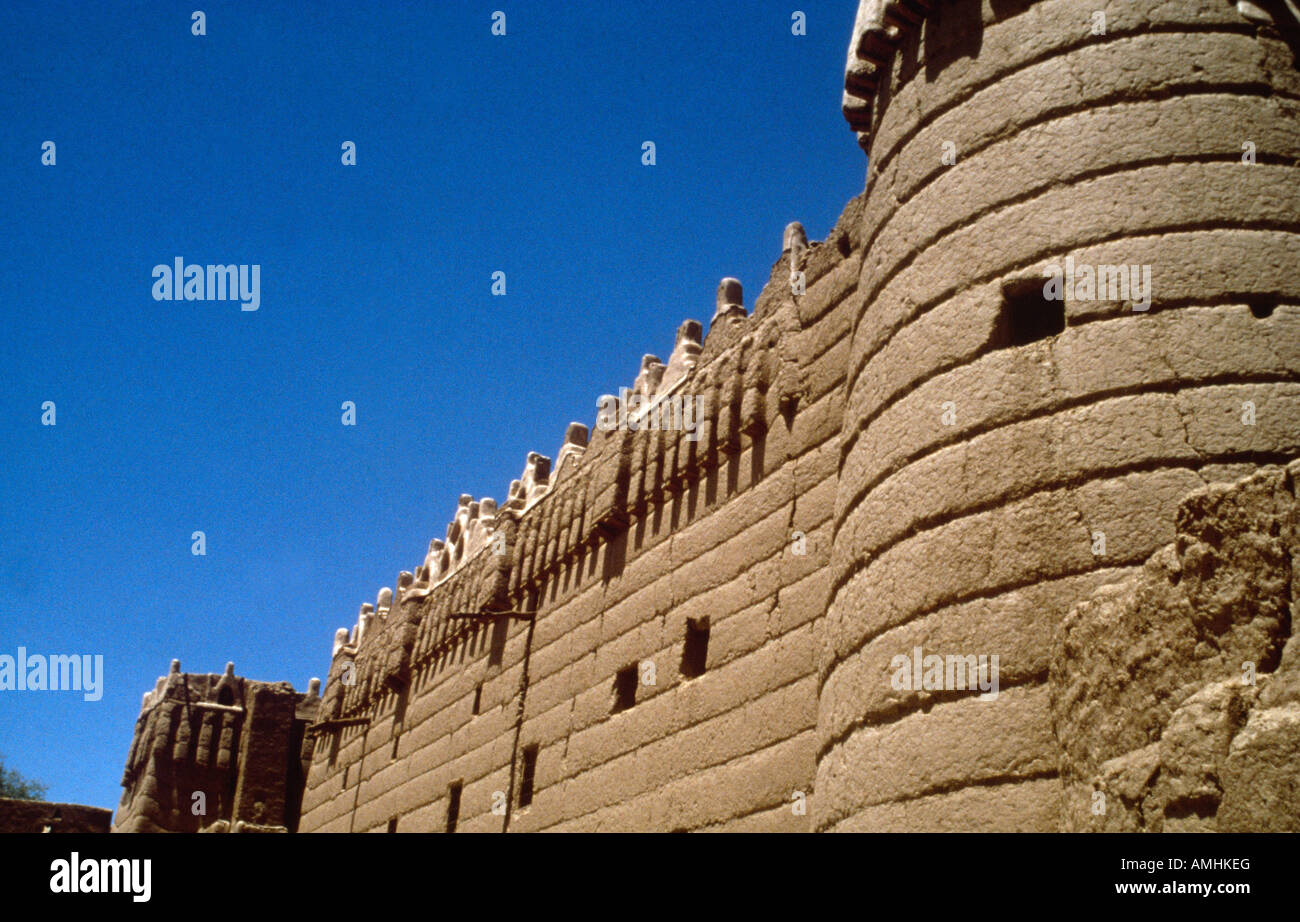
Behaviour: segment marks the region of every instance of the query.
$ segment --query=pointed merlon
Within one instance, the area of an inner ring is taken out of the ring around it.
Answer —
[[[549,484],[551,468],[551,459],[536,452],[529,452],[527,456],[526,465],[521,478],[521,490],[525,499],[525,504],[529,505],[549,490]]]
[[[665,372],[665,366],[657,355],[647,354],[642,358],[639,372],[633,386],[633,391],[642,397],[647,399],[654,396],[658,391]]]
[[[443,575],[445,567],[445,543],[439,539],[435,538],[430,541],[424,565],[424,579],[430,583],[436,582]]]
[[[212,699],[222,704],[234,703],[235,697],[235,679],[233,662],[227,662],[223,674],[211,692]]]
[[[589,441],[589,431],[586,425],[576,422],[571,422],[566,429],[563,444],[557,456],[556,467],[557,473],[563,470],[570,458],[579,459],[585,451]]]
[[[804,228],[800,222],[796,221],[787,225],[783,237],[783,254],[788,253],[790,270],[792,274],[802,270],[808,246],[808,241]]]
[[[711,327],[721,320],[731,318],[742,319],[747,316],[743,301],[743,288],[738,279],[728,277],[721,280],[717,292],[715,313],[711,322]]]
[[[566,429],[564,440],[564,444],[569,445],[575,445],[581,447],[587,447],[589,436],[589,431],[587,426],[579,422],[570,422]]]
[[[660,391],[666,391],[679,380],[684,377],[697,365],[701,351],[702,327],[699,321],[688,319],[679,326],[673,351],[660,383]]]
[[[794,221],[786,226],[783,237],[783,252],[806,249],[808,242],[805,230],[800,222]]]

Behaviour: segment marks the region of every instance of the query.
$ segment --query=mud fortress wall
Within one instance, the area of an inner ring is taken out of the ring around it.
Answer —
[[[115,832],[175,832],[226,831],[295,832],[312,750],[305,731],[317,721],[320,699],[319,680],[310,680],[308,693],[299,694],[286,682],[272,683],[253,681],[235,675],[232,662],[221,675],[181,673],[179,661],[174,659],[167,675],[159,677],[154,689],[144,694],[122,778],[123,794],[111,828]]]
[[[1290,630],[1289,576],[1267,625],[1220,613],[1182,659],[1120,689],[1105,684],[1122,655],[1094,653],[1078,639],[1155,616],[1135,581],[1151,577],[1149,557],[1187,552],[1210,503],[1184,497],[1300,455],[1299,86],[1287,9],[1207,1],[862,2],[850,48],[844,111],[868,154],[867,185],[821,244],[794,228],[750,316],[727,279],[710,325],[683,324],[669,360],[643,359],[637,393],[704,397],[701,433],[570,427],[555,462],[533,453],[503,503],[463,497],[444,538],[336,637],[301,815],[303,831],[560,830],[1054,829],[1088,827],[1078,801],[1101,787],[1145,803],[1172,708],[1204,685],[1238,675],[1238,652],[1273,673]],[[919,646],[928,654],[999,654],[1001,694],[990,702],[964,692],[895,690],[890,660]],[[1150,309],[1126,299],[1041,302],[1042,266],[1069,256],[1082,265],[1150,265]],[[1264,515],[1236,517],[1292,562],[1296,545]],[[1203,817],[1214,810],[1185,789],[1160,802]],[[1097,695],[1116,709],[1119,730],[1086,706]],[[1091,601],[1114,584],[1146,601]],[[1138,701],[1153,689],[1173,699],[1159,714]],[[1247,719],[1220,694],[1211,710]]]
[[[860,260],[845,232],[812,246],[794,229],[772,279],[747,317],[736,282],[724,281],[706,337],[699,322],[685,322],[666,364],[647,356],[634,387],[639,394],[703,396],[704,415],[694,434],[681,430],[571,428],[554,464],[534,453],[502,504],[463,497],[455,519],[422,564],[362,610],[357,625],[337,640],[304,807],[303,829],[381,831],[395,817],[400,831],[446,829],[451,785],[461,784],[457,829],[472,831],[552,829],[808,828],[809,812],[791,810],[792,791],[810,792],[815,766],[817,681],[813,622],[824,611],[845,361]],[[526,750],[536,747],[533,803],[517,810]],[[685,652],[688,623],[708,637],[700,665]],[[790,260],[803,267],[807,293],[790,296]],[[619,703],[618,673],[635,670],[626,708]],[[509,817],[492,813],[495,792],[511,792]],[[532,618],[490,615],[495,611],[536,612]]]

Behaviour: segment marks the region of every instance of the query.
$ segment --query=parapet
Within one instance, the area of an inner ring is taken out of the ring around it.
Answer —
[[[841,111],[865,152],[869,146],[879,118],[877,95],[883,78],[887,78],[897,51],[908,34],[918,32],[927,19],[939,14],[939,0],[859,0],[847,56]],[[1268,0],[1229,0],[1242,17],[1262,27],[1273,28],[1294,38],[1300,28],[1300,8],[1290,0],[1275,2]]]
[[[874,126],[873,115],[874,102],[881,74],[889,67],[903,32],[916,28],[935,8],[935,0],[860,0],[849,46],[845,72],[842,111],[864,150],[868,147]]]
[[[793,222],[784,229],[781,252],[753,315],[746,309],[742,284],[731,276],[720,280],[706,337],[703,323],[691,318],[679,324],[669,359],[645,353],[630,386],[598,399],[596,426],[570,421],[555,457],[528,451],[520,476],[509,484],[504,502],[462,494],[443,536],[431,539],[421,564],[399,576],[397,591],[381,590],[373,612],[364,604],[355,626],[336,630],[319,730],[362,722],[376,695],[403,695],[418,665],[470,629],[472,618],[523,607],[549,573],[606,541],[659,502],[681,491],[686,483],[744,449],[791,410],[804,391],[798,358],[782,338],[801,327],[795,302],[803,289],[792,287],[792,273],[824,274],[846,251],[809,242],[801,224]]]

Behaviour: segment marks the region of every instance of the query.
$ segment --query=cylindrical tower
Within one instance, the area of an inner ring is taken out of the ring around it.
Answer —
[[[868,154],[868,186],[858,238],[865,252],[848,369],[829,609],[821,626],[819,740],[814,816],[817,830],[1054,829],[1061,794],[1046,682],[1053,631],[1073,603],[1128,572],[1174,537],[1174,507],[1192,489],[1300,455],[1300,90],[1294,19],[1282,2],[1209,0],[863,0],[850,53],[845,112]],[[983,667],[987,688],[961,684],[965,666]]]

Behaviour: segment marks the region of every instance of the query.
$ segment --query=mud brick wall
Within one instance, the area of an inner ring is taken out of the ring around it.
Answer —
[[[177,660],[167,675],[159,678],[154,690],[145,694],[128,754],[122,781],[124,792],[111,828],[115,832],[198,832],[210,828],[253,827],[295,831],[311,751],[305,729],[316,721],[320,700],[316,680],[306,694],[297,694],[289,684],[251,681],[234,675],[231,663],[223,674],[182,674]]]
[[[106,809],[74,804],[0,798],[0,834],[15,833],[108,833],[113,813]]]
[[[860,226],[851,229],[864,253],[848,366],[828,612],[820,646],[816,830],[1056,829],[1062,789],[1047,686],[1053,631],[1075,601],[1126,574],[1173,538],[1176,506],[1191,491],[1294,456],[1300,448],[1300,185],[1300,74],[1279,31],[1224,2],[1144,0],[902,4],[932,8],[925,17],[894,15],[892,28],[862,32],[845,107],[869,153],[869,176]],[[1153,274],[1151,309],[1138,313],[1130,303],[1066,299],[1064,329],[1028,343],[1014,330],[1013,305],[1027,279],[1041,288],[1043,265],[1068,257],[1087,264],[1149,264]],[[889,659],[918,645],[928,653],[1000,654],[1002,693],[996,701],[891,688]],[[1257,163],[1242,162],[1247,140],[1258,148]],[[1106,14],[1105,34],[1091,32],[1097,10]],[[1258,411],[1253,426],[1242,423],[1247,401]],[[942,161],[943,143],[952,142],[956,163]],[[1093,553],[1097,532],[1105,534],[1105,554]]]
[[[1051,664],[1087,661],[1059,647],[1068,613],[1105,584],[1131,581],[1175,533],[1178,504],[1195,491],[1300,455],[1300,73],[1295,66],[1296,24],[1282,5],[1193,0],[861,0],[846,71],[844,112],[868,156],[867,184],[825,241],[809,246],[795,227],[750,316],[726,279],[706,338],[685,323],[668,363],[643,359],[636,393],[705,397],[703,434],[569,428],[555,466],[535,453],[503,504],[464,496],[445,538],[337,636],[303,806],[302,829],[315,831],[744,830],[1046,830],[1084,826],[1065,817],[1067,786],[1088,785],[1112,769],[1079,761],[1053,721]],[[896,690],[891,661],[919,647],[927,654],[1000,657],[1000,694],[987,702],[963,690]],[[1150,298],[1042,298],[1045,265],[1150,267]],[[682,674],[688,628],[705,624],[710,635],[702,674]]]
[[[796,809],[795,791],[811,800],[815,767],[817,679],[813,624],[824,610],[845,364],[861,259],[843,228],[859,220],[856,199],[826,241],[805,247],[801,238],[781,256],[750,317],[721,310],[676,393],[707,399],[698,442],[679,431],[594,431],[589,446],[561,461],[545,492],[518,514],[503,506],[495,527],[509,536],[507,557],[497,558],[490,547],[431,586],[412,579],[394,596],[389,612],[356,642],[337,651],[324,706],[336,722],[319,735],[303,810],[303,830],[361,831],[446,829],[451,784],[462,784],[457,830],[501,831],[508,819],[491,808],[510,791],[509,830],[809,829],[811,809]],[[409,654],[409,680],[383,686],[394,633],[414,620],[420,624]],[[681,675],[687,623],[709,624],[703,674]],[[637,682],[633,706],[616,711],[616,674],[653,663],[654,685]],[[535,619],[450,619],[448,615],[493,601],[512,610],[537,612]],[[526,751],[536,746],[532,804],[518,808]],[[804,291],[796,295],[790,280],[792,259],[803,269]],[[351,688],[339,682],[343,662],[356,672]],[[668,375],[685,351],[681,336]],[[494,564],[509,571],[504,580],[489,571]]]

